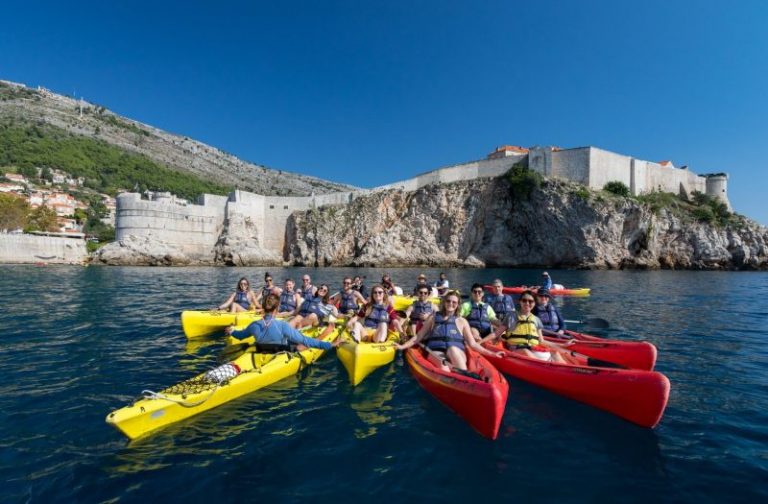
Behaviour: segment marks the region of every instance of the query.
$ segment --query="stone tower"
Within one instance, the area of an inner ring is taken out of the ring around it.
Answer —
[[[706,194],[711,197],[716,198],[726,204],[729,210],[732,210],[732,208],[727,195],[727,187],[728,173],[715,173],[704,175],[706,179]]]

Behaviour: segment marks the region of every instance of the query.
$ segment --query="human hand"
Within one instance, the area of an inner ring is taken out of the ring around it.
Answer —
[[[234,330],[234,326],[232,325],[229,326],[224,329],[224,330],[227,335],[231,335]]]

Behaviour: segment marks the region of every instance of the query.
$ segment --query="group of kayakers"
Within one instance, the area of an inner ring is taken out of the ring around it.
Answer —
[[[563,337],[565,322],[556,306],[552,304],[549,289],[553,284],[548,272],[544,272],[542,286],[527,288],[520,295],[517,308],[511,295],[505,294],[502,280],[495,279],[488,294],[479,282],[472,285],[468,300],[463,302],[459,291],[451,289],[445,273],[433,284],[428,283],[425,275],[420,274],[412,292],[415,298],[404,311],[397,312],[392,302],[393,296],[404,294],[403,289],[395,285],[390,275],[384,274],[380,283],[372,286],[368,295],[364,284],[365,276],[345,277],[339,291],[333,294],[326,283],[315,287],[309,274],[302,275],[302,287],[296,288],[294,279],[285,279],[283,288],[275,286],[269,272],[264,277],[265,285],[255,294],[246,278],[239,279],[235,292],[218,309],[236,312],[250,310],[263,311],[265,317],[242,331],[229,330],[235,337],[252,336],[266,348],[286,348],[292,345],[325,348],[331,344],[303,336],[298,329],[321,326],[344,316],[349,333],[355,341],[385,342],[390,332],[399,333],[401,343],[396,346],[402,351],[420,343],[444,368],[468,369],[466,351],[469,347],[483,355],[502,355],[493,344],[501,341],[504,348],[533,358],[555,362],[571,362],[568,346],[572,345],[572,339],[556,343],[544,338],[545,333]]]

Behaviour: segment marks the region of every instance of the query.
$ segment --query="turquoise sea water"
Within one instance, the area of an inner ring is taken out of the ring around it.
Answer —
[[[158,390],[214,366],[221,341],[187,344],[178,318],[182,309],[207,308],[223,301],[243,274],[258,285],[266,269],[57,267],[1,266],[0,271],[0,377],[0,497],[3,502],[76,502],[135,501],[236,502],[351,501],[502,502],[523,501],[616,502],[736,502],[768,497],[768,273],[701,272],[625,272],[553,271],[555,282],[594,289],[591,298],[557,298],[565,318],[603,317],[612,323],[600,336],[651,340],[659,349],[657,370],[669,376],[673,387],[665,416],[655,430],[639,428],[613,416],[511,379],[508,405],[498,441],[485,440],[416,384],[400,357],[353,389],[333,353],[299,375],[131,443],[103,421],[109,412],[130,402],[145,389]],[[508,284],[532,283],[539,279],[539,270],[447,270],[451,283],[467,290],[472,281],[486,283],[499,276]],[[316,281],[339,285],[343,275],[358,273],[380,278],[381,270],[272,268],[276,280],[309,272]],[[396,282],[411,287],[418,270],[389,270]],[[434,279],[438,270],[424,270]]]

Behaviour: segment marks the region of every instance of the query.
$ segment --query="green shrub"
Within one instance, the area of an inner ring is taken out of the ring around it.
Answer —
[[[524,200],[528,200],[532,192],[536,189],[540,187],[543,179],[540,174],[529,169],[525,166],[519,163],[512,166],[506,175],[511,187],[511,193],[514,199]]]
[[[571,192],[571,194],[580,199],[584,201],[589,201],[590,193],[590,191],[585,187],[583,186]]]
[[[693,217],[700,221],[710,223],[715,221],[715,216],[711,209],[707,206],[698,207],[693,209],[692,213]]]
[[[630,190],[623,182],[617,181],[610,181],[604,185],[603,190],[621,197],[630,197]]]

